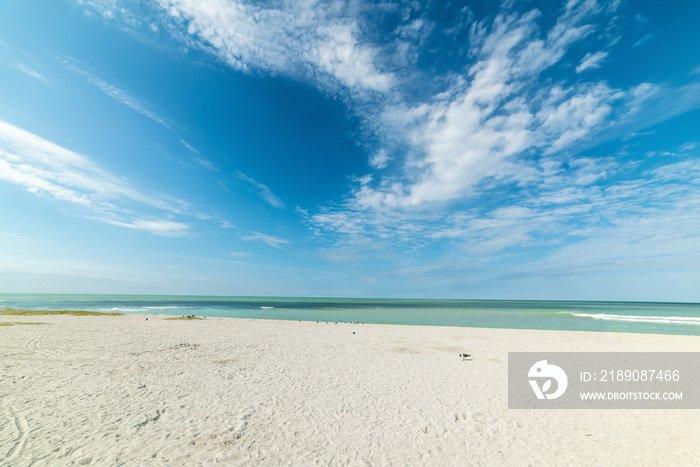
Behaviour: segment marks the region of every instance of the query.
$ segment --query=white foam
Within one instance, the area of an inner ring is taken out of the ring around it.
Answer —
[[[103,311],[126,312],[139,312],[155,310],[160,310],[183,309],[191,309],[196,307],[186,306],[174,306],[152,306],[130,307],[116,307],[110,308]]]
[[[696,326],[700,326],[700,317],[668,316],[645,316],[625,315],[603,314],[571,313],[573,312],[561,312],[563,313],[570,314],[577,317],[590,318],[594,319],[624,322],[633,322],[655,324],[695,325]]]

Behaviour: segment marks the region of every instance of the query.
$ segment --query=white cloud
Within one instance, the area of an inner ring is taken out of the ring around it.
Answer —
[[[188,227],[184,224],[168,221],[140,219],[132,213],[132,205],[154,208],[176,214],[185,203],[181,201],[147,195],[138,190],[127,182],[103,169],[85,156],[57,145],[27,131],[14,126],[4,121],[0,121],[0,179],[20,186],[29,192],[46,198],[73,203],[91,211],[101,213],[101,220],[125,227],[147,231],[163,235],[171,235],[175,232],[182,232]],[[125,221],[124,216],[135,219]]]
[[[633,18],[635,22],[638,26],[644,26],[649,22],[649,18],[638,12]]]
[[[61,147],[6,122],[0,121],[0,142],[2,162],[2,179],[21,185],[30,192],[42,194],[96,208],[106,205],[104,200],[123,196],[142,201],[150,201],[154,204],[163,204],[158,200],[149,200],[127,184],[104,171],[84,156]],[[79,191],[93,194],[88,195]]]
[[[392,75],[381,71],[377,64],[377,51],[370,45],[360,43],[359,28],[354,17],[347,14],[347,7],[339,3],[316,2],[312,0],[300,1],[281,1],[269,6],[249,4],[245,2],[214,0],[158,0],[158,4],[171,20],[170,29],[189,45],[207,50],[235,68],[243,71],[262,70],[294,76],[312,77],[318,81],[333,85],[333,80],[354,92],[373,91],[387,92],[393,79]]]
[[[603,61],[608,55],[608,52],[599,51],[593,54],[588,52],[584,57],[580,65],[576,67],[576,72],[580,73],[586,70],[591,69],[600,68]]]
[[[670,182],[671,181],[684,181],[696,185],[700,184],[700,161],[696,160],[687,160],[685,161],[669,164],[656,168],[652,172],[657,180]]]
[[[404,88],[415,89],[418,82],[410,82],[419,75],[392,67],[406,62],[407,46],[415,57],[433,27],[426,18],[416,19],[405,17],[395,31],[397,40],[381,43],[370,32],[374,6],[360,2],[351,6],[342,3],[311,0],[255,4],[239,1],[207,0],[158,0],[159,18],[171,33],[189,46],[206,50],[236,69],[246,72],[263,71],[308,80],[321,89],[345,89],[351,93],[350,104],[378,137],[379,144],[368,145],[370,166],[383,170],[391,159],[399,171],[391,174],[392,179],[378,177],[354,190],[350,204],[367,209],[409,209],[458,200],[474,195],[484,181],[527,184],[536,176],[531,166],[520,159],[535,150],[550,154],[566,151],[602,127],[612,112],[612,103],[626,95],[601,83],[577,83],[567,87],[562,83],[539,83],[540,73],[560,62],[571,45],[596,32],[596,18],[615,13],[616,5],[604,8],[591,0],[566,2],[552,28],[543,32],[539,25],[542,15],[537,9],[521,14],[502,8],[493,21],[473,22],[463,72],[442,81],[452,83],[418,102],[412,102]],[[587,57],[586,66],[590,68],[603,59],[605,51]],[[263,185],[259,192],[272,206],[279,204]],[[97,11],[116,11],[111,5],[102,5]]]
[[[375,54],[370,48],[359,46],[356,37],[356,26],[352,24],[333,25],[316,28],[320,39],[307,55],[312,61],[320,69],[335,77],[342,83],[350,88],[369,89],[377,91],[388,91],[393,78],[390,74],[380,73],[373,64],[375,60]]]
[[[654,38],[655,34],[656,33],[649,33],[640,39],[632,45],[632,49],[643,45],[649,42]]]
[[[38,72],[30,68],[25,65],[20,63],[15,66],[20,71],[35,79],[36,79],[46,84],[50,84],[50,81],[45,76]]]
[[[590,70],[596,68],[600,68],[603,62],[608,55],[608,52],[597,52],[593,54],[589,52],[583,58],[580,65],[576,67],[576,73],[581,73],[587,70]]]
[[[291,241],[277,237],[266,235],[261,233],[253,232],[252,235],[245,236],[241,237],[242,240],[247,241],[261,241],[267,244],[272,247],[280,249],[282,245],[289,244]]]
[[[73,60],[62,59],[61,62],[66,68],[80,75],[86,79],[88,83],[94,86],[106,94],[129,108],[161,125],[176,135],[180,143],[188,150],[195,155],[193,159],[198,165],[208,170],[218,171],[215,165],[207,159],[203,158],[198,150],[181,137],[171,124],[166,121],[163,117],[149,109],[149,104],[133,96],[120,88],[97,77],[80,66]]]
[[[78,5],[85,6],[89,5],[94,8],[101,14],[106,17],[111,18],[117,14],[121,8],[119,7],[118,0],[75,0]]]
[[[134,97],[125,91],[99,78],[82,68],[67,60],[60,60],[66,68],[82,76],[92,85],[122,104],[156,122],[172,131],[172,127],[161,116],[147,108],[148,104]]]
[[[618,213],[618,217],[611,217],[607,219],[610,223],[608,228],[597,227],[587,238],[555,250],[543,258],[530,264],[530,273],[571,274],[588,271],[636,269],[646,266],[661,270],[680,261],[696,262],[700,252],[700,235],[695,233],[695,227],[700,221],[700,200],[696,195],[684,201],[677,199],[665,204],[665,209],[644,209],[638,206],[639,211],[635,212],[628,209]]]
[[[679,149],[680,152],[689,152],[694,150],[699,147],[700,147],[700,143],[698,142],[689,142],[691,143],[686,143],[682,145]]]
[[[655,130],[650,130],[652,131],[647,131],[633,132],[623,138],[623,141],[628,141],[634,138],[641,136],[647,136],[655,134]]]
[[[635,163],[618,164],[613,158],[572,158],[563,166],[545,161],[536,167],[543,176],[526,190],[510,193],[507,201],[490,208],[480,202],[470,209],[437,211],[347,209],[343,211],[325,211],[307,218],[321,239],[334,232],[333,246],[320,251],[323,256],[334,261],[352,261],[362,255],[379,257],[439,245],[444,246],[443,255],[434,253],[432,263],[455,270],[468,271],[474,261],[506,262],[511,255],[519,255],[522,268],[532,267],[532,274],[546,274],[569,269],[581,271],[603,268],[632,268],[637,264],[658,264],[682,255],[690,258],[700,250],[700,237],[691,226],[700,222],[700,198],[696,190],[700,174],[700,163],[691,158],[639,173]],[[458,260],[463,258],[467,263],[459,265]]]
[[[438,77],[414,67],[427,34],[434,29],[425,16],[419,21],[406,14],[394,31],[396,37],[377,39],[366,15],[374,6],[360,2],[279,1],[255,4],[235,1],[157,0],[166,17],[162,26],[189,47],[203,49],[241,72],[281,74],[310,82],[321,90],[350,96],[344,101],[363,121],[363,130],[373,134],[365,143],[374,173],[355,178],[346,202],[309,213],[302,210],[317,239],[332,244],[322,252],[329,258],[351,259],[363,250],[375,255],[389,255],[394,245],[418,249],[431,242],[448,242],[486,262],[517,247],[563,244],[621,228],[620,219],[642,222],[646,218],[669,221],[661,209],[645,209],[645,204],[664,199],[667,207],[681,206],[689,190],[673,185],[673,178],[692,167],[671,167],[616,183],[610,180],[624,170],[607,158],[572,159],[572,154],[610,127],[614,116],[627,134],[642,130],[647,123],[697,106],[700,87],[692,85],[670,92],[648,82],[627,90],[613,89],[604,82],[586,82],[583,75],[568,78],[541,77],[552,66],[581,73],[601,66],[608,52],[590,53],[573,63],[569,61],[574,44],[612,34],[605,27],[614,21],[619,0],[603,6],[594,0],[572,0],[565,2],[555,23],[544,30],[549,19],[537,10],[521,13],[508,10],[513,5],[508,1],[493,18],[461,25],[471,31],[457,67]],[[266,186],[242,174],[238,175],[272,205],[279,201]],[[262,241],[277,248],[289,241],[256,233],[242,239]],[[469,208],[492,196],[497,207]]]
[[[207,159],[198,156],[194,156],[194,160],[197,164],[206,169],[211,171],[220,172],[220,171],[213,162]]]
[[[577,169],[577,175],[573,182],[574,185],[590,185],[599,181],[607,178],[618,169],[618,164],[613,161],[609,161],[597,160],[589,158],[578,158],[570,162],[571,167]]]
[[[88,196],[82,195],[71,189],[61,185],[52,182],[47,179],[53,175],[49,172],[25,165],[16,165],[12,164],[8,155],[4,153],[0,153],[0,157],[4,157],[4,160],[0,159],[0,179],[19,185],[26,189],[28,192],[42,196],[48,196],[59,200],[72,202],[87,207],[98,207],[98,204]],[[108,207],[104,204],[100,203],[104,207]]]
[[[491,24],[477,23],[473,29],[470,54],[478,58],[448,90],[435,95],[433,99],[411,106],[404,104],[387,106],[375,125],[380,133],[393,135],[386,139],[391,144],[410,148],[404,163],[403,177],[363,182],[354,192],[351,204],[360,209],[410,209],[463,199],[475,195],[480,185],[489,180],[527,184],[537,177],[530,166],[520,161],[521,156],[536,150],[548,155],[565,151],[601,127],[612,112],[612,103],[625,95],[602,84],[579,83],[565,89],[558,83],[542,87],[538,75],[559,61],[571,44],[587,36],[595,28],[585,20],[599,12],[590,1],[579,5],[569,4],[555,25],[541,40],[537,20],[541,14],[535,10],[519,16],[514,14],[499,14]],[[541,87],[537,93],[527,92],[537,84]],[[397,141],[397,135],[403,135],[405,139]]]
[[[595,128],[600,128],[612,111],[612,103],[623,95],[615,92],[602,83],[587,88],[584,88],[576,94],[560,102],[555,101],[546,103],[538,113],[538,119],[542,125],[542,137],[548,142],[544,153],[549,154],[560,151],[593,132]]]
[[[269,204],[274,207],[279,209],[283,209],[286,207],[285,203],[272,193],[268,186],[258,182],[250,177],[239,171],[235,172],[236,177],[246,182],[254,189],[255,193]]]
[[[376,153],[374,154],[370,160],[370,165],[378,169],[382,169],[387,167],[389,162],[392,159],[388,155],[385,149],[381,149]]]
[[[195,154],[199,156],[200,152],[186,141],[182,138],[180,138],[180,143],[184,146],[190,151]]]
[[[190,226],[180,222],[176,222],[166,219],[134,219],[129,221],[95,217],[93,218],[103,222],[130,229],[148,232],[157,235],[175,237],[184,236],[188,234]]]

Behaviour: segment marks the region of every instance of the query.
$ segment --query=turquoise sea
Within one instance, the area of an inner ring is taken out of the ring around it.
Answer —
[[[10,308],[34,310],[74,310],[144,314],[187,315],[268,319],[343,322],[352,321],[409,325],[459,326],[472,327],[591,331],[627,332],[665,334],[700,335],[700,304],[680,303],[554,301],[448,300],[379,299],[304,298],[172,296],[116,295],[14,294],[0,294],[0,308]]]

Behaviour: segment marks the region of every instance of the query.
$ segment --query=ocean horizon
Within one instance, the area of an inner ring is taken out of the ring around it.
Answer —
[[[61,310],[185,316],[189,315],[217,317],[334,322],[356,322],[385,324],[555,330],[613,332],[688,335],[700,335],[700,303],[526,300],[424,299],[261,297],[163,295],[81,294],[0,294],[0,308],[55,311]]]

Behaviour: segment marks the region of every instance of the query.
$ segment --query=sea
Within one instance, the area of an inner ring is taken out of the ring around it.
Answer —
[[[700,304],[690,303],[611,302],[577,301],[447,300],[389,299],[246,297],[202,296],[26,294],[0,294],[0,307],[28,310],[66,310],[185,316],[189,315],[219,317],[332,322],[353,322],[410,325],[586,331],[621,332],[684,335],[700,335]]]

